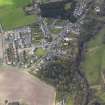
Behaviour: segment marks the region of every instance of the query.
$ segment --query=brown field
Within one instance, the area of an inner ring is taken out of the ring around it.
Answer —
[[[38,79],[31,76],[29,75],[31,74],[24,73],[24,72],[20,70],[16,70],[16,68],[8,67],[6,68],[2,67],[4,68],[0,68],[0,101],[3,102],[5,101],[3,100],[9,100],[10,102],[13,101],[21,101],[27,103],[29,105],[54,105],[55,93],[55,92],[54,88],[46,84]]]

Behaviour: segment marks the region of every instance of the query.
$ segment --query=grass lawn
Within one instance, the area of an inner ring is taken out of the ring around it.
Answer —
[[[68,3],[64,5],[64,9],[66,10],[70,10],[71,8],[72,3]]]
[[[99,83],[101,79],[101,75],[100,77],[101,70],[104,70],[105,68],[105,44],[102,43],[103,39],[104,36],[105,38],[105,30],[103,29],[96,35],[95,39],[93,39],[90,41],[89,41],[86,54],[85,56],[85,60],[82,65],[84,71],[89,82],[89,83],[93,85],[94,84],[99,84]]]
[[[101,71],[105,70],[105,44],[102,43],[105,37],[105,30],[104,28],[98,33],[97,33],[96,37],[90,41],[89,41],[86,54],[85,56],[85,60],[82,65],[84,71],[88,80],[91,85],[97,85],[99,84],[100,86],[101,81],[100,83],[101,79]],[[101,100],[105,103],[105,92],[101,91],[103,90],[96,89],[96,94],[97,98]]]
[[[73,102],[73,98],[70,96],[68,100],[67,105],[74,105]]]
[[[23,11],[23,7],[32,2],[30,1],[32,0],[0,0],[0,24],[2,24],[6,30],[22,26],[32,23],[35,21],[35,16],[26,16],[25,12]]]
[[[95,95],[101,100],[103,101],[104,104],[105,102],[105,90],[104,92],[100,90],[98,90]]]
[[[39,57],[42,57],[46,55],[47,53],[43,48],[39,48],[35,51],[35,55]]]
[[[57,28],[53,29],[50,31],[54,34],[59,34],[60,33],[62,29],[55,29]]]

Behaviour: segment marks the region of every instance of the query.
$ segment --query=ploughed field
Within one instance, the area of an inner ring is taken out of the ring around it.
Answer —
[[[35,16],[29,16],[29,15],[27,16],[24,11],[23,8],[25,6],[31,3],[33,1],[29,0],[0,0],[0,24],[1,24],[3,25],[5,29],[10,29],[23,26],[29,24],[33,23],[35,19]]]
[[[20,70],[20,72],[18,69],[10,67],[6,67],[8,68],[0,68],[0,102],[2,103],[6,100],[11,101],[9,102],[14,101],[18,101],[22,102],[21,101],[27,104],[28,105],[54,105],[55,91],[56,90],[52,87],[44,83],[38,79],[33,77],[26,73]]]

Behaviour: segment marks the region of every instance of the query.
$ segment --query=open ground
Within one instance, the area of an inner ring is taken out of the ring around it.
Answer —
[[[85,55],[85,60],[83,64],[83,70],[85,71],[87,79],[88,79],[89,83],[93,85],[100,84],[101,78],[101,70],[102,72],[105,68],[105,43],[103,43],[105,36],[105,32],[104,28],[98,33],[97,34],[93,39],[92,39],[88,42],[87,47],[87,51]]]
[[[55,95],[55,89],[52,87],[46,84],[38,79],[23,71],[19,70],[17,69],[19,68],[9,67],[1,67],[0,70],[0,100],[2,103],[6,100],[13,101],[22,101],[28,104],[29,105],[54,105]]]
[[[26,15],[23,9],[26,5],[31,4],[32,0],[0,0],[0,25],[1,23],[3,27],[7,30],[7,29],[11,29],[24,26],[25,25],[27,25],[33,23],[35,20],[35,16],[32,16]]]
[[[94,38],[89,41],[87,45],[87,52],[85,54],[85,59],[82,65],[84,71],[86,75],[88,82],[89,80],[89,84],[90,84],[97,90],[96,95],[98,97],[105,102],[105,92],[101,91],[101,89],[98,89],[98,85],[99,86],[103,85],[101,84],[102,82],[101,72],[104,70],[105,70],[105,27],[102,28],[104,29],[100,29],[102,30],[98,33],[97,34]]]

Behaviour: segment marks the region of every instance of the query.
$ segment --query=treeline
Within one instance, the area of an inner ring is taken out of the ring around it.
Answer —
[[[74,72],[75,70],[73,69],[77,69],[73,66],[73,63],[68,60],[70,59],[63,59],[59,58],[59,60],[49,62],[45,65],[42,67],[40,71],[38,71],[38,74],[40,78],[46,81],[55,87],[57,90],[58,91],[61,93],[63,94],[61,95],[68,94],[66,93],[71,92],[72,80],[73,80]]]
[[[73,15],[73,11],[75,10],[76,4],[77,2],[74,0],[65,0],[63,1],[49,2],[48,3],[40,4],[39,8],[40,6],[40,9],[41,13],[40,13],[42,17],[52,18],[57,19],[64,19],[68,20],[68,19],[72,22],[76,22],[77,18],[74,16]],[[70,9],[66,10],[65,9],[65,5],[67,4],[71,4],[71,5]]]
[[[84,77],[81,77],[80,72],[80,70],[78,73],[78,68],[75,63],[76,63],[71,60],[63,57],[64,58],[60,58],[54,61],[46,63],[47,64],[43,66],[39,72],[38,70],[38,77],[39,77],[43,80],[44,80],[55,87],[57,91],[57,100],[62,101],[62,99],[66,103],[69,96],[73,96],[74,104],[75,105],[77,105],[78,102],[78,105],[83,105],[81,104],[85,98],[86,93],[87,95],[86,89],[87,91],[87,83],[86,85]]]
[[[95,36],[97,32],[99,32],[102,27],[103,27],[104,23],[104,22],[99,20],[95,18],[90,17],[86,17],[88,18],[85,18],[84,24],[80,27],[82,27],[81,30],[81,36],[80,34],[81,38],[80,37],[81,42],[83,42],[84,43],[88,41],[92,38],[94,38],[94,36]]]

